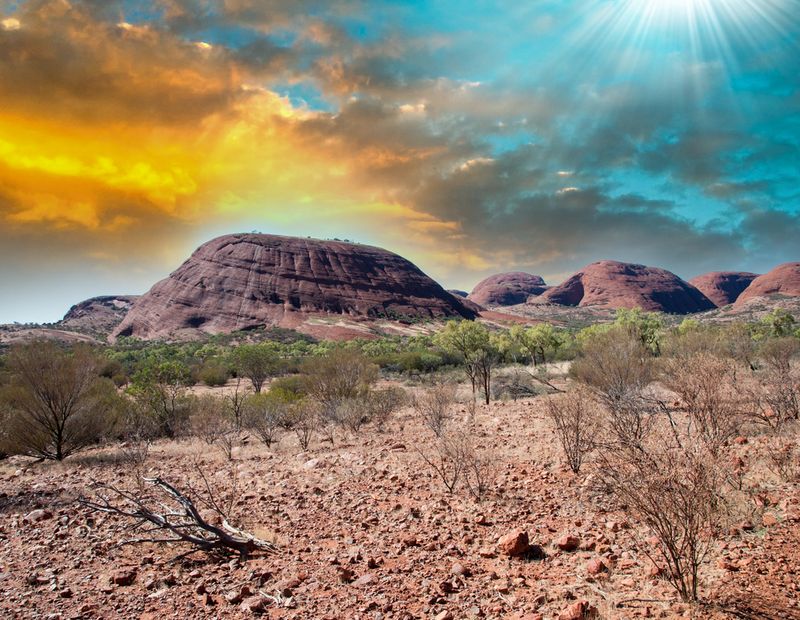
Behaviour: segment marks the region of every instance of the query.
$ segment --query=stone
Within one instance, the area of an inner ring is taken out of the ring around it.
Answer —
[[[530,547],[529,541],[527,533],[521,530],[516,530],[505,535],[499,538],[497,544],[499,550],[501,554],[512,557],[523,555]]]
[[[267,608],[267,602],[265,598],[259,595],[249,597],[241,603],[240,607],[241,611],[258,614],[263,613]]]
[[[598,611],[585,600],[581,600],[572,604],[560,613],[557,620],[584,620],[588,618],[595,618]]]
[[[36,523],[52,518],[53,514],[49,510],[43,509],[35,509],[27,514],[23,517],[23,521],[29,523]]]
[[[565,535],[557,540],[556,545],[560,550],[568,552],[574,551],[579,548],[580,543],[580,539],[574,536],[570,535]]]
[[[121,568],[114,571],[110,574],[109,579],[110,583],[120,586],[129,586],[133,584],[137,575],[137,569],[133,567]]]
[[[586,567],[587,571],[590,575],[597,575],[608,571],[608,567],[602,558],[593,558],[588,562]]]

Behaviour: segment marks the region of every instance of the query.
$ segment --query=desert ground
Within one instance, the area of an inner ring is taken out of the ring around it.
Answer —
[[[467,406],[458,407],[452,424],[470,426],[482,452],[492,456],[495,477],[481,502],[460,490],[449,494],[421,457],[432,439],[410,406],[397,412],[381,433],[368,426],[355,433],[338,432],[332,445],[316,437],[304,451],[290,433],[269,450],[252,436],[234,450],[232,463],[219,451],[196,439],[160,440],[153,445],[143,468],[144,476],[160,476],[183,488],[201,489],[201,471],[219,498],[234,491],[233,519],[238,526],[277,544],[276,553],[257,553],[245,560],[190,551],[185,545],[147,543],[119,545],[137,536],[120,517],[93,512],[76,502],[95,482],[136,489],[137,473],[120,458],[122,447],[113,445],[88,451],[56,464],[16,456],[0,463],[0,609],[7,618],[246,618],[260,615],[271,618],[451,618],[733,618],[800,619],[800,494],[797,487],[766,476],[749,521],[736,524],[723,534],[702,570],[701,605],[683,604],[644,551],[653,544],[646,529],[613,508],[594,483],[591,464],[575,476],[564,464],[544,407],[547,395],[477,406],[471,423]],[[741,459],[757,459],[763,437],[736,438],[735,452]],[[510,556],[500,538],[521,531],[528,535],[530,546],[522,555]]]

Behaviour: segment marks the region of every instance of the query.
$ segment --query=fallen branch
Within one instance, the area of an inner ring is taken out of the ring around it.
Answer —
[[[243,558],[256,551],[274,552],[278,549],[273,543],[259,539],[252,535],[231,525],[226,516],[217,505],[212,495],[205,503],[211,505],[220,522],[219,526],[209,523],[200,513],[191,499],[161,478],[143,478],[144,482],[150,485],[164,497],[158,498],[144,494],[134,494],[107,484],[95,484],[97,499],[82,497],[78,500],[80,504],[92,510],[124,517],[135,521],[130,530],[158,534],[157,536],[136,538],[119,544],[127,544],[147,542],[158,543],[188,543],[205,552],[236,552]]]

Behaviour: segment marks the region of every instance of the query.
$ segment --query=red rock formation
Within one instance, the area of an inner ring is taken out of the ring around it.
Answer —
[[[694,278],[688,281],[699,290],[718,307],[722,307],[734,303],[739,296],[759,274],[744,272],[726,272],[710,272]]]
[[[58,324],[62,328],[99,332],[107,334],[120,324],[138,296],[101,296],[88,299],[72,306]]]
[[[547,290],[547,286],[540,276],[522,272],[507,272],[493,275],[479,282],[470,294],[468,299],[483,306],[492,305],[505,306],[523,303],[532,295],[538,295]]]
[[[590,264],[558,286],[549,289],[539,297],[537,301],[573,306],[598,306],[614,308],[641,308],[648,311],[659,311],[677,314],[683,314],[704,311],[714,308],[714,304],[698,290],[672,273],[663,269],[608,260],[604,260]]]
[[[457,317],[474,318],[476,314],[407,260],[383,249],[350,243],[258,234],[237,234],[216,238],[199,247],[185,263],[138,300],[113,335],[128,335],[143,338],[163,338],[203,333],[220,333],[271,325],[296,326],[298,314],[318,313],[379,318],[434,318]]]
[[[777,294],[789,297],[795,297],[800,296],[800,262],[790,262],[779,265],[767,273],[756,278],[752,282],[738,298],[735,305],[739,306],[752,298]]]

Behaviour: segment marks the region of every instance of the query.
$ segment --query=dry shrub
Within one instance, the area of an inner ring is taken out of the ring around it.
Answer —
[[[693,428],[712,452],[716,453],[733,438],[739,434],[747,413],[745,405],[746,401],[737,388],[736,376],[737,364],[733,360],[716,356],[710,353],[700,352],[688,356],[669,359],[663,364],[662,381],[664,385],[678,395],[689,416]]]
[[[318,403],[306,399],[293,403],[283,424],[285,428],[293,431],[302,450],[307,450],[313,436],[314,432],[320,428],[321,409]]]
[[[604,453],[598,473],[621,505],[634,517],[646,525],[658,542],[655,549],[645,544],[642,550],[657,565],[666,565],[666,577],[684,601],[693,601],[698,599],[699,572],[724,524],[725,507],[721,495],[722,479],[717,466],[709,452],[702,448],[677,446],[661,439],[661,446],[651,446],[646,450],[626,450]]]
[[[762,395],[763,401],[768,408],[767,417],[771,424],[778,426],[790,420],[800,420],[800,368],[797,363],[797,359],[800,354],[800,340],[790,337],[768,340],[760,349],[760,357],[764,363],[764,369],[758,373],[759,381],[762,387]]]
[[[417,447],[416,451],[427,465],[436,475],[450,494],[454,493],[461,484],[476,501],[482,500],[496,479],[497,471],[497,458],[489,451],[482,451],[477,448],[474,438],[469,431],[456,431],[448,430],[439,435],[432,445]]]
[[[456,386],[448,383],[443,383],[428,389],[415,396],[413,403],[413,409],[420,418],[424,425],[432,431],[436,437],[442,437],[456,402]]]
[[[404,406],[408,401],[408,396],[404,388],[394,387],[387,388],[378,390],[372,390],[368,397],[371,420],[377,432],[384,432],[387,424],[394,413]]]
[[[290,405],[281,398],[277,398],[270,393],[265,394],[261,393],[252,395],[246,399],[243,406],[242,421],[244,427],[256,434],[265,446],[269,448],[280,439],[280,434],[290,414]]]
[[[798,432],[800,427],[795,423],[783,427],[779,433],[769,437],[765,444],[765,449],[767,460],[767,467],[782,481],[786,483],[800,482],[800,449]]]
[[[223,399],[212,395],[205,395],[192,400],[190,423],[193,434],[209,445],[214,446],[221,450],[228,460],[232,460],[232,453],[238,442],[239,434],[236,427],[235,421]]]
[[[575,474],[579,473],[581,466],[586,455],[594,448],[600,425],[600,413],[588,390],[579,388],[572,391],[552,397],[547,402],[547,412],[553,424],[568,465]]]
[[[364,396],[378,377],[378,367],[372,363],[359,351],[348,349],[335,349],[325,356],[311,358],[304,363],[303,374],[304,389],[315,401],[327,406],[332,406],[344,400]]]
[[[611,411],[615,411],[641,395],[654,378],[652,357],[649,351],[640,340],[626,330],[616,328],[596,335],[584,345],[581,354],[572,365],[571,372],[578,380],[587,385],[599,400]]]
[[[585,385],[595,398],[606,409],[609,429],[619,445],[630,447],[640,446],[653,426],[652,403],[645,393],[654,377],[653,358],[640,339],[625,329],[617,328],[596,335],[584,345],[581,356],[572,364],[571,372],[576,379]]]
[[[158,436],[158,428],[153,418],[138,405],[137,401],[129,400],[125,404],[120,417],[118,430],[122,441],[120,447],[121,459],[138,480],[142,476],[152,441]]]

